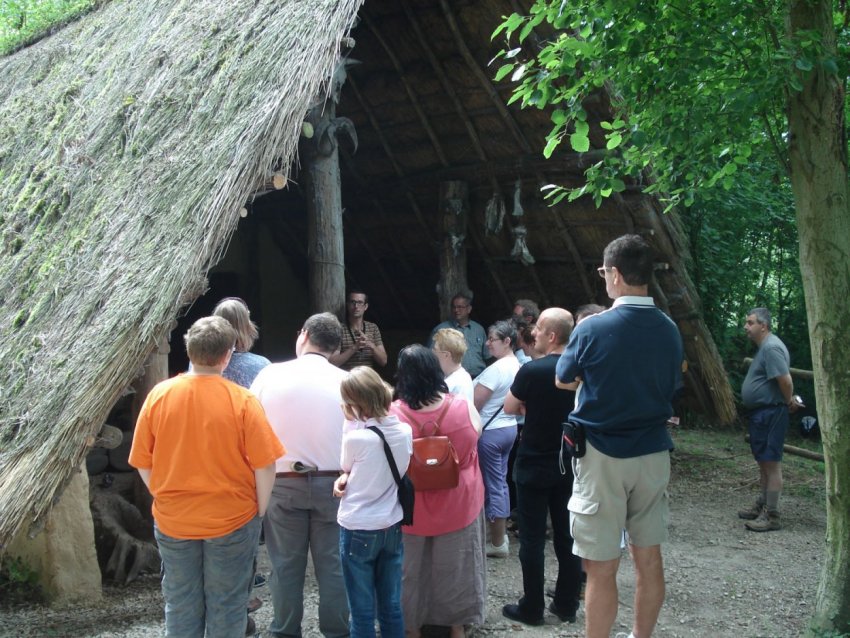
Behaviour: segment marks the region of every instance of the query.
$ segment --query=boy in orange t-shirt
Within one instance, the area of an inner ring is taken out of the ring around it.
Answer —
[[[165,601],[166,635],[183,636],[243,636],[246,622],[245,609],[253,575],[252,566],[258,543],[260,521],[268,504],[275,477],[275,461],[286,452],[269,425],[260,403],[251,393],[221,376],[229,361],[237,335],[229,323],[221,317],[206,317],[195,322],[184,337],[193,371],[157,384],[147,397],[138,417],[129,462],[137,469],[152,495],[155,534],[163,563],[162,591]]]

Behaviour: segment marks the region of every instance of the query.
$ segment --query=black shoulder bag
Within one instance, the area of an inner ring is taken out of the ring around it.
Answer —
[[[407,474],[401,477],[389,446],[383,433],[376,426],[368,426],[367,429],[371,430],[381,438],[388,463],[394,479],[397,485],[397,490],[398,498],[403,510],[402,525],[413,525],[413,520],[414,505],[415,497],[414,486]]]

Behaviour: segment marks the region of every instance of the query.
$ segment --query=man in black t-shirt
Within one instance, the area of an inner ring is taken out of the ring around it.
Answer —
[[[562,423],[573,408],[575,394],[571,391],[557,388],[553,381],[557,361],[564,349],[573,326],[573,318],[569,312],[560,308],[548,308],[541,313],[532,331],[535,340],[534,349],[541,357],[521,367],[505,400],[504,411],[509,414],[524,415],[525,421],[515,460],[513,477],[516,485],[520,547],[519,554],[522,569],[524,594],[517,604],[507,604],[502,609],[505,617],[530,625],[543,625],[544,599],[544,555],[546,536],[547,513],[551,516],[555,551],[559,566],[554,599],[548,607],[561,621],[575,622],[582,579],[581,560],[573,554],[567,505],[572,491],[572,470],[568,466],[563,473],[559,467]]]

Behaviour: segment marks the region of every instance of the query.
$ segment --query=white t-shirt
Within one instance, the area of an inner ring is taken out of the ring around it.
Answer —
[[[482,425],[486,424],[499,408],[503,407],[506,396],[520,367],[520,363],[515,356],[509,355],[498,360],[485,369],[474,381],[474,385],[481,385],[491,390],[493,394],[480,411]],[[516,426],[516,416],[505,414],[503,408],[487,427],[488,430]]]
[[[371,418],[366,422],[347,422],[343,437],[341,457],[341,468],[350,475],[339,506],[337,518],[339,525],[349,530],[379,530],[388,528],[401,520],[402,510],[397,494],[397,486],[388,463],[380,436],[365,427],[376,426],[383,432],[401,476],[407,471],[412,451],[412,429],[408,424],[402,422],[394,415],[389,415],[377,421]]]
[[[341,406],[340,384],[349,374],[329,363],[325,357],[317,354],[306,353],[295,360],[269,365],[258,374],[250,389],[258,398],[275,433],[284,444],[287,453],[276,462],[276,472],[293,472],[292,464],[297,461],[322,471],[338,470],[344,418]]]
[[[448,387],[449,392],[456,395],[463,396],[470,404],[474,404],[473,397],[473,383],[470,375],[462,366],[445,378],[445,381]]]

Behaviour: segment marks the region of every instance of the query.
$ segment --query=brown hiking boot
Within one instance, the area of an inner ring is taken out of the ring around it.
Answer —
[[[764,508],[764,504],[757,501],[754,505],[749,508],[745,509],[739,510],[737,514],[738,518],[746,520],[754,520],[758,518]]]
[[[767,531],[778,530],[781,528],[779,511],[768,511],[765,507],[756,519],[745,523],[745,527],[751,531],[763,532]]]

